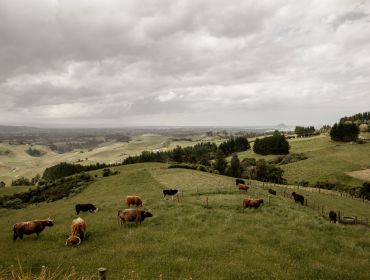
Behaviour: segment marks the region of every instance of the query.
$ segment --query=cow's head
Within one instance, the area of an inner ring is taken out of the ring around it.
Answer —
[[[144,217],[152,217],[153,216],[152,213],[151,213],[148,211],[144,211],[143,214]]]
[[[81,244],[81,238],[79,236],[73,235],[71,236],[67,239],[65,244],[66,246],[68,245],[77,246]]]
[[[54,220],[50,217],[49,216],[46,220],[46,226],[53,226],[54,224]]]

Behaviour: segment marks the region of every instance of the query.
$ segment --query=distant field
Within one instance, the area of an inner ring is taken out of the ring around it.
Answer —
[[[328,136],[321,135],[316,137],[293,139],[289,140],[291,148],[290,153],[305,153],[309,159],[281,166],[284,171],[284,177],[292,184],[304,180],[313,184],[319,181],[341,182],[348,185],[359,186],[367,178],[357,176],[349,177],[348,172],[356,171],[370,168],[370,143],[362,144],[354,144],[348,143],[332,142]],[[276,157],[271,155],[265,156],[254,154],[252,149],[239,154],[239,158],[253,157],[257,159],[263,158],[267,160]]]
[[[366,169],[364,170],[354,171],[346,173],[348,175],[352,177],[357,178],[361,180],[368,181],[370,181],[370,169]]]
[[[246,193],[239,193],[232,178],[198,171],[178,169],[158,169],[165,164],[137,164],[118,167],[121,175],[99,178],[82,192],[74,197],[51,203],[43,203],[18,210],[0,210],[0,222],[4,229],[0,233],[0,262],[2,266],[18,265],[18,261],[25,267],[32,267],[35,272],[43,265],[53,268],[75,266],[77,273],[85,275],[95,275],[98,267],[107,267],[109,279],[130,279],[129,274],[133,269],[137,274],[137,279],[158,279],[161,273],[165,279],[258,279],[367,279],[370,272],[370,229],[360,226],[348,226],[331,224],[314,210],[294,203],[292,199],[281,196],[283,189],[276,186],[279,195],[271,198],[269,206],[266,190],[254,187]],[[154,216],[145,220],[141,226],[131,225],[117,225],[116,210],[124,207],[124,197],[128,194],[138,194],[145,200],[145,209],[150,209]],[[81,213],[87,224],[87,237],[79,248],[70,248],[63,245],[68,235],[70,222],[75,218],[74,203],[93,202],[100,208],[99,213]],[[55,217],[55,226],[44,230],[38,239],[34,236],[25,236],[23,240],[12,241],[11,227],[15,222],[48,217]],[[370,217],[370,209],[367,204],[346,198],[334,197],[315,193],[306,195],[310,200],[317,199],[334,209],[346,208],[347,212]],[[184,191],[179,203],[175,200],[163,200],[161,190],[170,187],[177,187]],[[246,197],[263,198],[266,203],[259,209],[242,209],[242,200]],[[208,196],[209,207],[204,204]]]
[[[130,142],[107,142],[100,146],[94,149],[83,149],[61,154],[55,152],[44,146],[35,146],[33,147],[47,152],[47,154],[41,157],[32,157],[24,151],[30,146],[24,145],[11,145],[0,142],[0,152],[10,151],[10,153],[5,155],[0,153],[0,181],[4,181],[8,186],[12,180],[19,176],[23,176],[31,178],[38,174],[42,175],[43,171],[48,167],[64,161],[73,163],[88,164],[99,162],[110,163],[116,163],[129,156],[140,154],[144,150],[154,151],[161,150],[169,150],[174,148],[178,145],[183,147],[194,145],[203,141],[213,141],[220,144],[221,140],[217,137],[210,138],[200,135],[189,141],[182,140],[174,141],[172,137],[149,133],[134,137]]]

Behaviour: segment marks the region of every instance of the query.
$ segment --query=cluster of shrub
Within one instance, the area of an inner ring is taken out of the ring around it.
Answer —
[[[46,152],[41,150],[35,149],[36,148],[29,147],[29,148],[24,151],[29,155],[33,157],[40,157],[46,154]]]
[[[111,169],[107,168],[104,168],[102,172],[102,176],[105,177],[106,177],[119,174],[121,172],[117,171],[114,171],[114,173]]]
[[[316,132],[314,126],[305,127],[301,126],[296,126],[294,131],[297,135],[299,137],[306,137],[319,134],[319,132]]]
[[[250,179],[257,180],[265,182],[272,182],[280,184],[285,184],[287,183],[283,176],[284,171],[279,167],[274,164],[267,162],[263,159],[257,160],[253,158],[246,158],[242,160],[241,165],[242,172],[240,177]]]
[[[215,160],[216,156],[219,151],[224,155],[222,156],[228,156],[236,152],[244,151],[250,148],[249,142],[246,137],[242,136],[238,137],[230,137],[226,142],[221,143],[219,147],[214,143],[209,142],[196,144],[197,145],[186,147],[182,147],[178,146],[174,149],[170,151],[160,151],[156,152],[144,151],[140,155],[136,156],[131,156],[127,158],[123,161],[123,164],[130,164],[144,162],[171,162],[184,163],[199,164],[209,166],[211,166],[212,160]]]
[[[277,164],[282,165],[299,161],[304,160],[308,158],[304,153],[292,153],[290,154],[284,155],[280,155],[275,158],[268,161],[268,163],[273,164]]]
[[[290,146],[284,135],[280,133],[276,130],[273,135],[259,139],[258,138],[256,139],[253,147],[253,151],[258,154],[264,155],[273,154],[280,154],[280,155],[289,153]]]
[[[34,203],[55,201],[61,199],[65,197],[72,196],[80,192],[92,181],[93,181],[93,177],[86,173],[83,173],[78,175],[47,182],[41,181],[39,182],[42,184],[35,188],[30,189],[26,192],[19,193],[11,195],[7,195],[0,197],[0,208],[13,208],[17,209],[25,207],[29,204]]]
[[[26,178],[22,176],[13,180],[12,179],[11,186],[32,186],[37,184],[40,180],[40,176],[38,173],[36,176],[31,179]]]
[[[47,180],[55,180],[60,178],[69,176],[83,172],[91,171],[109,167],[113,165],[103,163],[99,163],[88,165],[73,164],[64,162],[63,162],[56,165],[46,168],[42,176],[42,179]]]

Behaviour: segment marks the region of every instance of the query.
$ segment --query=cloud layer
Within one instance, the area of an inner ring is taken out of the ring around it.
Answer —
[[[167,0],[162,1],[136,0],[85,1],[61,0],[8,1],[0,0],[0,122],[4,124],[61,124],[75,126],[180,125],[250,125],[284,123],[293,124],[315,124],[332,123],[341,116],[369,110],[370,100],[370,1],[320,0],[287,1]]]

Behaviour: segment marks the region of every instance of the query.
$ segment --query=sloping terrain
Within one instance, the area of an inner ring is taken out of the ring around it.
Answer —
[[[132,270],[137,271],[137,279],[157,279],[162,272],[164,279],[261,279],[367,279],[370,272],[370,232],[367,227],[332,224],[312,209],[294,203],[292,199],[279,195],[271,198],[269,204],[266,190],[255,186],[246,193],[239,193],[232,178],[198,171],[179,169],[163,169],[161,164],[136,164],[116,168],[121,174],[109,177],[101,177],[101,169],[92,173],[99,176],[94,183],[74,197],[50,203],[43,203],[18,210],[0,210],[0,219],[3,229],[0,233],[0,263],[6,267],[19,262],[25,267],[33,267],[35,271],[42,265],[67,268],[73,264],[79,274],[94,275],[97,267],[108,267],[110,279],[128,279]],[[144,208],[153,212],[153,217],[145,220],[142,225],[118,225],[116,218],[117,209],[124,208],[124,197],[129,194],[139,194],[145,201]],[[87,222],[87,237],[78,248],[65,247],[64,242],[68,236],[70,223],[75,217],[74,204],[92,202],[100,209],[96,214],[86,213],[80,214]],[[55,217],[55,226],[44,230],[38,239],[34,236],[25,236],[23,240],[12,241],[12,225],[16,222],[49,217]],[[344,198],[315,194],[317,198],[321,197],[335,208],[342,205],[370,218],[369,206],[361,202]],[[246,197],[264,198],[265,204],[259,209],[242,209],[242,200]],[[163,200],[162,188],[181,188],[183,196],[178,200]],[[276,187],[280,193],[282,189]]]

